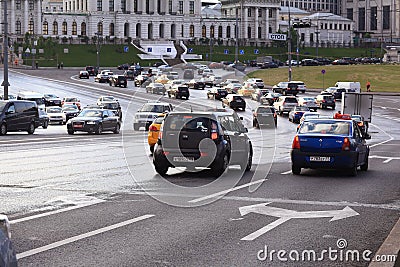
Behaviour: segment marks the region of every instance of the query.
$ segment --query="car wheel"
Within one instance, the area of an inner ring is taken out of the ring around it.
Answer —
[[[250,171],[252,166],[252,161],[253,155],[252,148],[250,145],[250,153],[249,153],[247,162],[246,166],[245,171]]]
[[[292,173],[295,175],[300,175],[301,171],[301,168],[297,166],[292,164]]]
[[[212,168],[212,172],[215,177],[219,177],[220,176],[224,173],[227,168],[229,164],[229,159],[228,152],[225,152],[225,153],[220,164]]]
[[[68,128],[67,131],[69,135],[73,135],[74,134],[74,130],[70,128]]]
[[[352,168],[349,169],[349,175],[354,177],[357,176],[357,167],[358,167],[356,163]]]
[[[102,124],[99,124],[99,125],[96,131],[94,132],[98,135],[101,135],[103,131],[103,127]]]
[[[43,125],[42,126],[43,129],[47,129],[48,127],[48,121],[44,121]]]
[[[365,161],[363,165],[362,164],[360,168],[361,170],[362,171],[367,171],[369,166],[369,150],[366,154]]]
[[[35,130],[35,125],[32,121],[29,126],[27,131],[29,135],[30,134],[33,134]]]
[[[134,124],[133,126],[135,131],[138,131],[140,127],[139,126],[138,124]]]
[[[118,122],[117,125],[116,125],[114,130],[113,133],[115,134],[119,134],[120,132],[120,125]]]
[[[61,125],[64,123],[62,121],[58,123]]]
[[[0,130],[0,135],[6,135],[7,131],[7,127],[5,123],[3,123],[2,125],[1,123]]]

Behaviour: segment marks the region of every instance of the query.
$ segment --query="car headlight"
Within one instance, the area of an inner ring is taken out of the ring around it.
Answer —
[[[87,122],[88,125],[93,125],[97,123],[93,121],[92,121]]]
[[[3,231],[6,236],[10,239],[11,237],[10,226],[7,216],[5,215],[0,214],[0,231]]]

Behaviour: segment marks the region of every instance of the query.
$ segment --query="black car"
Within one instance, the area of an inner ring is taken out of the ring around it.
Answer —
[[[342,100],[342,94],[347,92],[348,91],[344,88],[340,88],[336,89],[333,93],[334,99],[337,100]]]
[[[127,78],[123,75],[114,75],[109,78],[109,85],[112,86],[117,87],[117,86],[126,88],[127,86]]]
[[[225,105],[229,107],[234,110],[238,110],[241,109],[244,111],[246,107],[246,103],[244,99],[243,99],[241,95],[233,94],[229,94],[224,98],[222,99],[223,105],[223,106]]]
[[[62,110],[64,113],[66,117],[66,121],[67,121],[72,118],[77,116],[80,112],[78,106],[71,104],[67,104],[63,106]]]
[[[273,106],[259,105],[253,112],[253,127],[258,128],[264,127],[272,128],[277,127],[277,114],[275,109]]]
[[[117,101],[110,101],[108,102],[104,101],[99,105],[97,106],[100,107],[98,108],[111,110],[115,113],[116,117],[117,115],[122,122],[122,109],[119,102]]]
[[[228,95],[228,91],[226,89],[222,88],[212,88],[208,90],[207,94],[207,98],[210,99],[222,100],[224,98]]]
[[[36,102],[32,101],[18,100],[0,100],[0,135],[5,135],[9,132],[26,131],[30,134],[33,134],[36,128],[40,126],[38,108]]]
[[[49,124],[49,120],[50,120],[48,115],[44,110],[40,109],[38,110],[39,114],[39,125],[42,126],[43,129],[47,129],[47,128]]]
[[[118,65],[117,68],[119,70],[128,70],[130,66],[128,63],[126,63],[124,64]]]
[[[44,94],[44,100],[45,106],[62,106],[61,103],[62,99],[57,96],[53,94]]]
[[[181,99],[184,98],[188,100],[190,95],[188,86],[184,85],[179,85],[173,87],[167,91],[168,95],[169,98],[173,97],[177,99]]]
[[[235,112],[224,111],[194,112],[172,112],[168,114],[164,120],[160,137],[153,155],[153,163],[157,172],[161,175],[165,175],[169,168],[182,167],[193,169],[200,167],[210,168],[213,175],[217,177],[223,174],[229,165],[239,165],[243,171],[247,171],[251,169],[253,152],[251,142],[246,134],[247,130],[243,125],[240,119]],[[209,143],[207,146],[207,142],[213,142],[214,144]]]
[[[98,72],[96,68],[92,66],[86,66],[85,69],[89,74],[90,76],[94,76],[98,74]]]
[[[113,111],[104,109],[84,109],[78,116],[73,118],[69,120],[67,124],[67,128],[68,134],[72,135],[76,132],[81,131],[91,133],[101,134],[105,131],[111,131],[116,134],[120,133],[121,122],[119,118]]]
[[[186,83],[186,85],[191,89],[197,89],[204,90],[206,86],[206,83],[204,79],[200,79],[196,80],[193,79]]]
[[[280,67],[277,65],[279,64],[277,64],[274,62],[264,62],[260,67],[260,69],[276,68]]]
[[[260,103],[264,105],[267,105],[272,106],[274,102],[278,100],[281,95],[282,94],[276,93],[269,93],[261,97],[260,98]]]

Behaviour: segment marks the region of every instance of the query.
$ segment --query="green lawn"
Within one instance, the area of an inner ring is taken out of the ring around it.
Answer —
[[[346,65],[342,66],[324,66],[292,67],[292,80],[300,80],[305,82],[308,88],[326,88],[330,86],[334,86],[337,81],[360,81],[363,92],[366,88],[366,82],[370,81],[372,91],[385,92],[400,92],[400,65]],[[276,69],[258,70],[249,74],[247,76],[262,78],[266,84],[273,85],[281,81],[288,81],[288,68],[280,68]],[[320,73],[325,69],[325,74]]]

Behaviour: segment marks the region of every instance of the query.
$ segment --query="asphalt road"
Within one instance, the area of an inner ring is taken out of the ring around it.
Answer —
[[[231,178],[241,174],[236,166],[231,166],[226,177],[217,182],[205,172],[188,173],[174,169],[166,180],[158,176],[153,169],[145,131],[132,131],[132,118],[137,109],[150,99],[157,99],[161,97],[147,94],[143,90],[129,85],[127,89],[118,89],[88,81],[77,81],[70,78],[74,73],[70,71],[49,70],[45,71],[24,71],[25,75],[10,73],[11,94],[27,88],[41,92],[52,92],[60,96],[78,96],[84,105],[94,103],[99,95],[110,94],[118,97],[124,110],[124,123],[121,135],[109,133],[100,136],[84,134],[68,135],[65,126],[52,125],[47,129],[38,129],[33,136],[22,133],[10,133],[0,139],[0,154],[2,158],[0,176],[1,211],[9,215],[12,225],[12,237],[17,250],[20,266],[254,266],[262,265],[277,266],[368,266],[362,255],[372,258],[400,217],[400,153],[400,134],[399,97],[374,96],[373,122],[370,126],[371,140],[370,169],[353,178],[340,171],[303,170],[301,176],[291,175],[289,153],[296,126],[283,117],[279,117],[277,131],[258,130],[251,128],[251,109],[257,104],[249,99],[247,111],[238,114],[243,117],[255,150],[255,161],[251,172],[245,174],[235,186]],[[174,104],[178,110],[201,109],[220,106],[220,102],[205,99],[205,91],[193,91],[189,101],[160,98]],[[348,251],[359,252],[359,260],[350,257]],[[40,75],[48,78],[37,78],[27,75]],[[321,113],[330,114],[334,112],[329,110]]]

